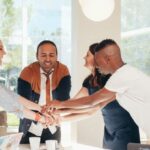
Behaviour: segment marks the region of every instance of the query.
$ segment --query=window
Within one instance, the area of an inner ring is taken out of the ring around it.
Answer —
[[[58,54],[59,60],[65,64],[71,69],[71,0],[42,0],[44,1],[38,0],[0,0],[0,11],[1,9],[0,18],[0,35],[7,49],[7,54],[4,66],[2,70],[0,70],[0,83],[6,86],[12,90],[16,91],[17,79],[19,74],[23,67],[32,62],[36,59],[35,55],[37,46],[40,41],[47,39],[51,40],[55,42],[58,48]],[[14,126],[18,125],[18,121],[14,115],[10,114],[8,116],[8,125]]]
[[[122,49],[124,60],[126,60],[126,62],[131,64],[142,70],[149,75],[150,75],[150,49],[149,45],[150,37],[150,21],[149,17],[150,13],[149,11],[150,1],[144,0],[122,0],[121,7],[122,12],[121,13],[121,39]],[[144,138],[145,138],[145,136],[143,132],[141,132],[141,137]]]
[[[150,13],[149,11],[150,1],[144,0],[131,0],[133,1],[127,0],[122,0],[122,4],[121,9],[122,7],[121,18],[121,29],[122,47],[123,55],[128,64],[129,63],[139,68],[145,72],[150,75],[150,49],[149,45],[150,37],[150,21],[149,17]]]

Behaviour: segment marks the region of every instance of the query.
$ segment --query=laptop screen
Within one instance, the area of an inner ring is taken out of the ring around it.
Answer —
[[[23,134],[24,133],[15,133],[17,134],[12,134],[4,136],[1,136],[0,139],[0,149],[4,149],[15,150],[18,148],[21,138]]]

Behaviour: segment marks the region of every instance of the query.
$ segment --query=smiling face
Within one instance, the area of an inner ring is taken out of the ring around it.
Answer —
[[[4,47],[2,41],[0,39],[0,66],[2,63],[2,59],[3,57],[6,53],[4,49]]]
[[[54,69],[57,59],[56,47],[53,45],[49,43],[46,43],[42,45],[38,48],[37,59],[38,60],[41,67],[44,71],[48,73],[49,72],[50,72],[53,67]]]
[[[85,57],[84,56],[85,61],[85,65],[84,66],[91,70],[93,69],[94,65],[94,56],[90,51],[89,49],[88,51]]]

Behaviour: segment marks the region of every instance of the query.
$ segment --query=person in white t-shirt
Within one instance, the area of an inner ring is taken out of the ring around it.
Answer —
[[[51,103],[50,108],[55,108],[59,109],[64,108],[76,109],[78,112],[78,109],[83,109],[94,106],[101,103],[109,101],[107,102],[109,103],[112,99],[112,102],[115,98],[118,100],[122,107],[123,107],[130,113],[132,117],[139,127],[143,129],[147,135],[148,138],[150,138],[150,121],[149,117],[150,111],[150,77],[139,70],[129,65],[124,63],[122,59],[120,49],[116,42],[114,40],[110,39],[106,39],[99,43],[95,50],[96,51],[95,56],[95,62],[97,66],[97,67],[101,72],[103,74],[112,74],[112,75],[106,84],[105,87],[92,95],[74,100],[60,103],[61,102],[56,101]]]

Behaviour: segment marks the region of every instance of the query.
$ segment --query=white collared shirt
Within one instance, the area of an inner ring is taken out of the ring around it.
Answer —
[[[40,94],[39,103],[37,104],[41,105],[45,105],[46,103],[46,82],[47,78],[44,74],[46,73],[41,69],[43,68],[40,68],[40,76],[41,80],[40,87],[41,91],[40,89]],[[43,126],[41,125],[39,124],[41,123],[34,124],[33,121],[28,131],[38,136],[41,136],[43,130]],[[50,81],[50,91],[51,101],[52,99],[52,76],[53,72],[49,75]],[[54,126],[50,126],[48,127],[51,133],[54,134],[57,130],[58,129]]]

